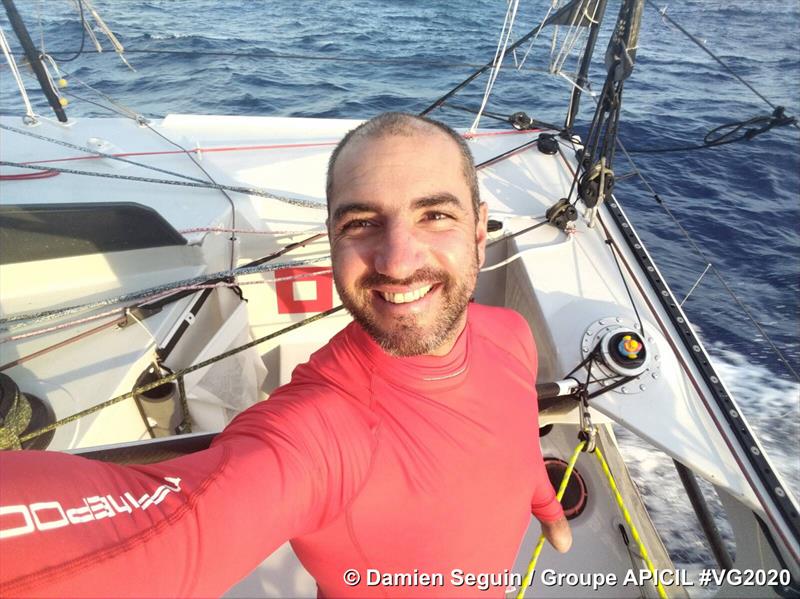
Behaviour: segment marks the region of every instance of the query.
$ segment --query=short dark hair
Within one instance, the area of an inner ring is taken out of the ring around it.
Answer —
[[[333,177],[334,165],[343,149],[352,141],[391,136],[409,136],[432,128],[442,132],[455,142],[459,149],[462,160],[463,173],[470,190],[474,213],[477,219],[480,202],[479,190],[476,171],[472,154],[467,143],[462,136],[445,124],[426,117],[400,112],[386,112],[372,118],[349,131],[336,146],[331,155],[328,164],[326,187],[327,202],[329,207],[334,185]]]

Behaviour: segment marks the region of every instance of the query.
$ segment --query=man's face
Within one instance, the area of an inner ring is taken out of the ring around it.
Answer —
[[[467,305],[475,286],[478,271],[484,260],[487,213],[485,204],[481,205],[478,216],[474,213],[469,187],[463,173],[461,153],[455,143],[440,132],[418,132],[411,136],[389,136],[353,141],[344,148],[334,165],[334,186],[329,202],[329,229],[335,285],[343,303],[354,318],[389,353],[400,356],[448,354],[465,324]]]

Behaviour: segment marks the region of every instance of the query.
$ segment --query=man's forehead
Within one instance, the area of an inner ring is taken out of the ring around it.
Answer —
[[[336,162],[337,166],[348,155],[373,152],[377,148],[385,147],[403,143],[420,144],[420,148],[424,144],[432,144],[441,150],[452,152],[457,155],[461,153],[455,141],[442,131],[430,124],[423,123],[398,131],[380,132],[359,137],[351,140],[341,151],[339,158]]]
[[[369,179],[371,174],[378,169],[392,169],[402,177],[418,177],[417,181],[434,183],[437,179],[443,181],[448,179],[447,174],[466,186],[466,180],[464,176],[463,157],[457,143],[444,133],[432,126],[426,124],[425,128],[418,128],[400,133],[382,133],[352,140],[342,149],[333,166],[333,196],[328,200],[334,200],[337,196],[344,195],[355,186]]]

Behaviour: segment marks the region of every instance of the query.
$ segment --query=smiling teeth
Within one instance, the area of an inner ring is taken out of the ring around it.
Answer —
[[[391,303],[398,304],[413,302],[425,296],[430,290],[432,286],[428,284],[427,286],[421,287],[415,290],[403,293],[390,293],[382,292],[381,294],[384,300]]]

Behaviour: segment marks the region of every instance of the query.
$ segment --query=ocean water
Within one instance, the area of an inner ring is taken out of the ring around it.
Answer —
[[[365,118],[384,110],[419,111],[493,56],[507,4],[499,0],[477,0],[472,2],[344,0],[309,2],[225,2],[221,0],[95,0],[96,7],[126,48],[134,73],[115,57],[103,35],[104,54],[89,52],[63,65],[75,93],[107,105],[107,101],[79,85],[82,80],[124,105],[150,116],[185,113]],[[800,371],[798,320],[800,273],[800,130],[788,127],[773,130],[750,141],[691,152],[633,155],[637,166],[694,242],[690,242],[641,181],[634,177],[618,183],[616,192],[679,299],[684,297],[710,262],[723,274],[725,285],[709,271],[684,305],[729,386],[795,494],[799,494],[800,383],[749,319],[745,309],[761,326],[795,372]],[[620,137],[629,149],[659,148],[699,144],[710,128],[770,113],[771,109],[649,7],[645,9],[635,71],[625,87]],[[686,0],[669,4],[668,14],[688,29],[775,104],[785,106],[787,114],[800,115],[800,3],[772,1]],[[542,121],[562,123],[570,86],[565,80],[538,72],[547,65],[550,43],[544,32],[519,71],[507,60],[487,109],[505,115],[521,110]],[[697,537],[684,529],[697,528],[684,505],[681,519],[674,518],[674,501],[657,492],[665,476],[677,485],[669,460],[623,434],[623,445],[649,507],[667,530],[667,544],[677,563],[696,568],[713,562]],[[79,48],[81,32],[76,10],[69,0],[16,0],[35,41],[57,57],[68,58]],[[550,4],[548,0],[522,1],[515,28],[517,37],[536,26]],[[21,114],[21,103],[5,64],[0,70],[0,112]],[[454,100],[462,106],[477,107],[486,81],[482,77]],[[74,98],[68,110],[73,116],[110,115],[106,109]],[[472,116],[451,108],[431,115],[459,127],[469,126]],[[577,129],[583,133],[592,115],[592,101],[584,95]],[[619,152],[614,166],[618,176],[634,169]],[[594,61],[593,89],[602,86],[601,61]],[[30,77],[27,85],[41,113],[47,113]],[[607,42],[607,30],[598,44],[600,58]],[[618,4],[611,2],[607,21],[615,17]],[[4,14],[0,26],[11,34]],[[485,117],[482,126],[496,126]]]

